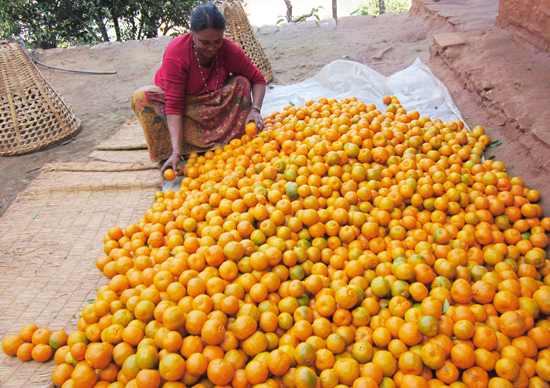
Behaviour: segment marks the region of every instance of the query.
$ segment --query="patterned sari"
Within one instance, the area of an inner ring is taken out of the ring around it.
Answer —
[[[202,152],[218,148],[227,144],[233,139],[243,136],[245,132],[246,119],[252,106],[250,81],[244,76],[231,76],[226,86],[211,93],[199,96],[186,96],[183,123],[184,132],[182,148],[182,154],[186,155],[195,152]],[[156,86],[147,86],[139,89],[132,95],[132,107],[143,128],[150,155],[151,161],[158,162],[166,159],[172,154],[172,147],[166,119],[164,90]]]

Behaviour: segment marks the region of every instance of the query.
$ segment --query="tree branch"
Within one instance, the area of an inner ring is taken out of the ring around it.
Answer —
[[[169,31],[174,28],[174,24],[169,24],[171,25],[166,25],[163,31],[163,35],[166,36],[168,31]]]
[[[312,15],[316,12],[316,8],[312,8],[311,12],[309,14],[305,14],[298,17],[296,17],[292,19],[292,22],[298,22],[303,19],[307,19],[309,17],[314,16]]]
[[[64,3],[64,5],[63,9],[73,18],[81,24],[83,28],[87,30],[93,37],[96,41],[97,42],[102,42],[102,41],[95,33],[92,28],[73,11],[72,7],[68,4],[67,0],[64,0],[63,5]]]
[[[292,18],[292,5],[290,0],[284,0],[285,3],[287,8],[286,18],[289,23],[293,21]]]
[[[381,14],[385,13],[385,7],[384,0],[378,0],[379,6],[379,14]]]

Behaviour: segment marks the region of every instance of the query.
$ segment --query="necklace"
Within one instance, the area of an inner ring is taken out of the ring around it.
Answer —
[[[193,42],[193,48],[197,61],[199,68],[200,73],[202,77],[205,87],[206,90],[208,94],[211,94],[217,89],[219,80],[219,62],[217,57],[217,53],[215,56],[216,64],[216,83],[215,88],[211,91],[208,90],[207,84],[204,75],[202,71],[202,67],[198,57],[198,54],[195,48],[195,44]]]

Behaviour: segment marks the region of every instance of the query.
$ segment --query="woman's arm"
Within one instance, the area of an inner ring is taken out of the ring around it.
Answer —
[[[183,132],[183,116],[175,114],[167,114],[167,124],[170,136],[172,147],[173,152],[172,154],[165,163],[162,168],[161,172],[171,167],[176,173],[178,164],[181,160],[179,156],[182,152]]]
[[[263,119],[261,113],[261,108],[263,103],[264,95],[265,97],[266,85],[264,84],[256,84],[252,86],[252,91],[253,105],[251,110],[246,120],[246,124],[252,121],[255,122],[257,130],[260,131],[263,129]]]
[[[262,106],[263,101],[266,90],[266,83],[265,78],[239,46],[229,40],[225,39],[221,49],[225,57],[224,65],[229,73],[236,75],[243,75],[249,80],[252,85],[252,90],[253,106],[246,120],[246,123],[254,121],[258,130],[262,130],[264,125],[260,110]]]

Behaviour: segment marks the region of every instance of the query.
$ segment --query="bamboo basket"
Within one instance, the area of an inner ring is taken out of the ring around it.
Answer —
[[[267,83],[273,81],[273,75],[270,63],[265,54],[254,33],[244,9],[239,0],[217,0],[216,4],[226,19],[226,24],[225,37],[237,44],[252,61],[257,68],[262,72]]]
[[[0,156],[16,155],[32,152],[67,138],[79,129],[80,121],[75,115],[73,110],[51,86],[36,67],[23,48],[16,41],[0,41]]]

